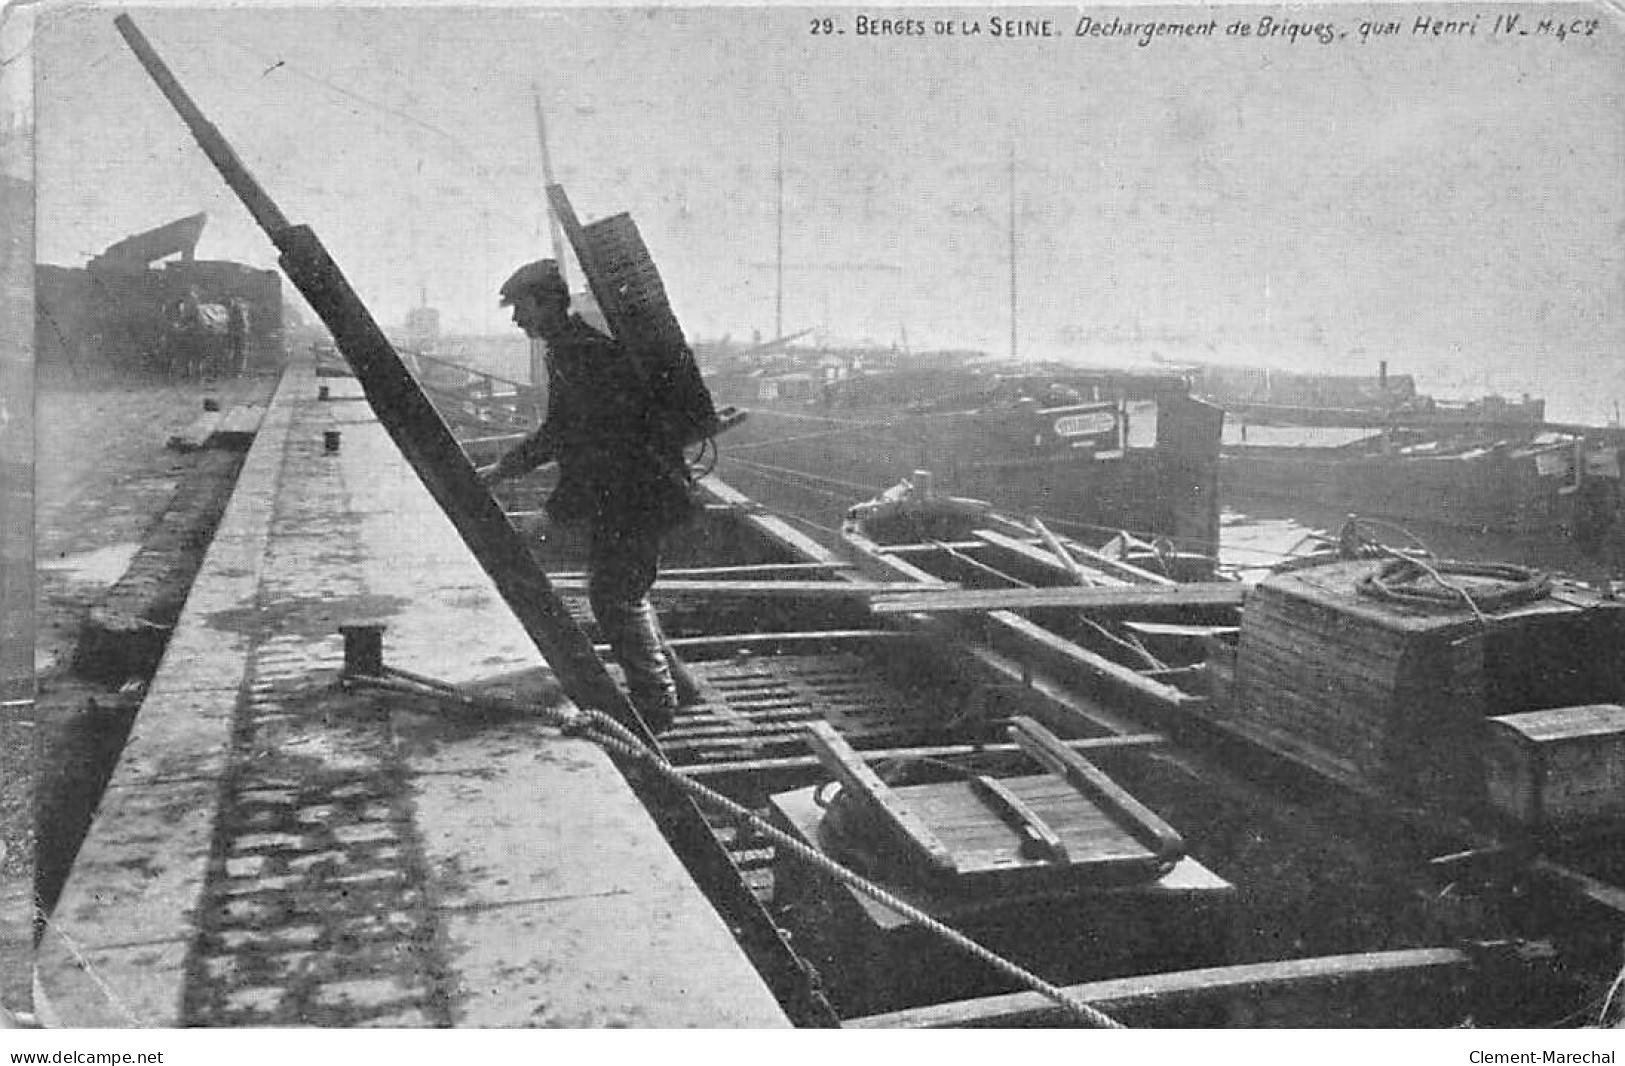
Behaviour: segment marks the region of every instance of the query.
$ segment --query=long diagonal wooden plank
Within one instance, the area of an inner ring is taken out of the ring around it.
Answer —
[[[329,330],[378,419],[460,535],[576,704],[604,711],[649,736],[640,719],[605,670],[590,643],[531,556],[523,538],[482,483],[454,436],[312,229],[291,224],[235,154],[223,135],[206,119],[131,19],[125,14],[114,19],[117,28],[222,176],[279,250],[282,268]]]

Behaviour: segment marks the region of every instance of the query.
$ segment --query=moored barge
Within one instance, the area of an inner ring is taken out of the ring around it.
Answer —
[[[1067,676],[1073,691],[1154,724],[1233,771],[1276,782],[1287,795],[1315,795],[1344,831],[1373,839],[1388,832],[1447,888],[1526,937],[1539,928],[1561,948],[1571,977],[1589,965],[1606,982],[1625,918],[1620,838],[1625,776],[1625,629],[1625,609],[1606,593],[1517,567],[1428,561],[1350,540],[1342,550],[1299,561],[1249,588],[1237,605],[1217,607],[1207,595],[1189,595],[1178,617],[1134,616],[1089,585],[1101,578],[1077,573],[1089,549],[1048,536],[1011,541],[976,528],[992,524],[957,501],[920,500],[908,522],[872,508],[854,508],[843,538],[871,574],[913,575],[926,586],[950,575],[981,592],[877,599],[874,609],[890,618],[910,612],[1013,655],[1033,656]]]
[[[1218,465],[1222,412],[1192,396],[1184,381],[1176,375],[1030,367],[1018,370],[974,369],[923,374],[897,371],[852,375],[811,399],[765,402],[723,391],[719,395],[750,409],[750,420],[730,438],[724,473],[769,506],[797,506],[798,492],[827,491],[849,505],[892,483],[900,470],[929,469],[953,492],[988,500],[1013,513],[1044,515],[1092,528],[1127,531],[1143,539],[1168,538],[1184,551],[1215,555],[1218,542]]]

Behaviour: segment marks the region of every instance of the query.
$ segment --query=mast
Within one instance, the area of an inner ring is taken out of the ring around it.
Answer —
[[[1010,359],[1015,360],[1018,355],[1017,298],[1017,245],[1016,212],[1015,159],[1013,140],[1009,147],[1008,167],[1009,189],[1009,259]]]
[[[782,124],[778,132],[778,153],[776,177],[777,189],[775,322],[774,337],[778,338],[784,336],[782,315],[783,305],[783,251],[784,181],[784,138]]]

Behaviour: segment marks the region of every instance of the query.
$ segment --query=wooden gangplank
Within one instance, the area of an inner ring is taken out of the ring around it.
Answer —
[[[116,27],[227,183],[277,248],[283,270],[329,330],[378,419],[492,581],[575,703],[604,711],[648,737],[648,731],[604,667],[591,644],[531,556],[523,538],[482,483],[453,434],[310,226],[291,224],[237,156],[222,134],[209,122],[127,14],[114,19]]]

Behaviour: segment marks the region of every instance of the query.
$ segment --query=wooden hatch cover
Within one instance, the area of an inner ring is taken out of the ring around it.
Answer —
[[[1039,892],[1094,885],[1127,884],[1153,880],[1168,872],[1185,854],[1182,837],[1103,772],[1035,721],[1017,716],[1009,728],[1011,737],[1046,773],[999,778],[968,772],[953,780],[895,786],[885,783],[829,724],[820,722],[805,727],[812,750],[841,787],[818,826],[819,843],[827,853],[883,881],[925,883],[936,889],[974,895],[996,892]]]

